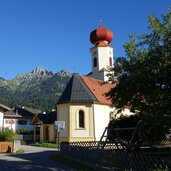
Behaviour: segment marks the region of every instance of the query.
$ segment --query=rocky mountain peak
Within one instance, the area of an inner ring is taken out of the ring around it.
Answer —
[[[2,77],[0,77],[0,80],[4,81],[6,80]]]
[[[45,75],[52,75],[53,74],[50,70],[50,73],[47,69],[37,66],[39,67],[37,67],[31,71],[31,73],[40,75],[44,76]]]
[[[45,69],[40,67],[36,67],[32,72],[18,74],[14,79],[10,80],[6,80],[0,77],[0,102],[6,104],[14,106],[27,106],[31,107],[40,109],[43,111],[48,110],[50,111],[56,102],[56,101],[60,96],[69,80],[72,75],[71,73],[65,70],[62,70],[56,73],[53,73]]]
[[[71,77],[72,75],[73,74],[66,70],[62,70],[58,72],[57,75],[63,77]]]

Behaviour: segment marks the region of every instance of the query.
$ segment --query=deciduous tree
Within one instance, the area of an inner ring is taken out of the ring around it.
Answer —
[[[116,82],[116,87],[111,90],[107,95],[111,98],[114,106],[118,109],[122,109],[126,107],[130,108],[131,111],[141,116],[141,127],[148,127],[149,133],[154,135],[154,138],[164,134],[171,124],[170,119],[171,121],[171,11],[166,15],[162,15],[161,22],[157,17],[153,16],[149,17],[149,27],[150,32],[148,34],[138,35],[134,34],[130,35],[130,41],[124,45],[126,56],[117,58],[113,70],[117,78],[118,79],[114,80],[112,75],[109,76],[110,79]]]

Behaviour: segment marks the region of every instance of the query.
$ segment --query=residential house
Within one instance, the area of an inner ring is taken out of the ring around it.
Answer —
[[[0,127],[7,127],[14,130],[22,133],[22,131],[32,131],[34,130],[34,126],[32,124],[32,120],[34,116],[41,112],[40,110],[27,107],[16,108],[12,109],[6,105],[0,104]]]
[[[46,114],[47,113],[43,113],[35,115],[32,121],[32,123],[35,127],[35,133],[38,126],[39,128],[40,126],[40,141],[43,142],[43,141],[50,142],[54,142],[56,141],[56,137],[57,131],[55,130],[54,123],[57,119],[57,114],[56,110],[52,110],[52,111]]]
[[[22,117],[21,116],[14,112],[12,109],[5,105],[1,104],[0,105],[0,127],[4,127],[6,128],[13,129],[15,132],[17,128],[16,129],[17,121],[18,119]]]
[[[3,127],[4,125],[4,112],[11,110],[10,109],[10,108],[2,104],[0,104],[0,127]]]
[[[36,114],[37,115],[38,113],[42,113],[41,112],[40,110],[28,107],[22,107],[20,108],[16,108],[15,107],[14,112],[17,114],[21,116],[21,118],[18,118],[17,122],[16,120],[16,128],[17,132],[22,134],[23,133],[29,131],[33,131],[34,129],[34,125],[32,124],[32,120]]]

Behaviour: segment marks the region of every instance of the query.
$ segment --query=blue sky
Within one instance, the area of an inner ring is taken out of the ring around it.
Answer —
[[[163,14],[166,14],[168,10],[169,4],[171,4],[171,0],[0,0],[0,77],[7,79],[11,79],[20,73],[26,73],[32,71],[36,66],[40,66],[54,72],[58,72],[62,69],[65,69],[71,72],[77,72],[81,74],[88,74],[91,70],[91,62],[90,49],[93,45],[90,43],[89,38],[90,32],[97,28],[100,24],[99,20],[103,20],[102,25],[107,28],[113,31],[114,35],[114,39],[110,45],[114,47],[114,54],[115,58],[124,55],[124,51],[123,47],[124,43],[128,41],[128,35],[132,33],[142,34],[148,32],[148,15],[154,15],[159,17]]]

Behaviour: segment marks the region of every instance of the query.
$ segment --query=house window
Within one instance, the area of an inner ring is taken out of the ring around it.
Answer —
[[[27,120],[18,120],[18,124],[21,125],[27,125]]]
[[[113,58],[109,57],[109,65],[112,66],[112,59]]]
[[[13,119],[7,119],[6,121],[5,119],[5,124],[15,124],[15,120]]]
[[[84,113],[83,109],[82,111],[81,109],[78,114],[78,127],[80,128],[84,128],[85,126]]]
[[[94,67],[98,66],[97,65],[97,58],[95,56],[93,63],[94,61]]]

